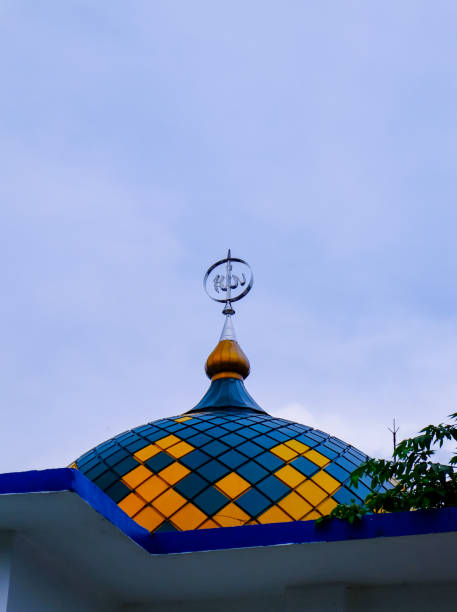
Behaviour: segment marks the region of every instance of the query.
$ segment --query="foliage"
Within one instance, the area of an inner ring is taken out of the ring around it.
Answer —
[[[446,441],[457,441],[457,412],[450,415],[454,422],[450,424],[429,425],[421,430],[418,436],[404,440],[398,444],[393,454],[392,460],[370,459],[358,467],[351,475],[351,484],[357,488],[360,479],[365,476],[372,478],[371,487],[373,491],[367,495],[362,505],[355,503],[337,505],[328,516],[317,519],[316,524],[322,524],[333,518],[347,520],[352,524],[358,521],[365,515],[370,513],[391,512],[438,508],[449,506],[457,506],[457,449],[448,464],[434,463],[433,458],[437,447],[441,448]],[[391,486],[388,490],[380,490],[380,486],[390,481]]]

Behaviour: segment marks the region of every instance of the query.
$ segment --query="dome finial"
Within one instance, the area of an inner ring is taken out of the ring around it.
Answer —
[[[221,336],[218,344],[208,358],[205,368],[207,374],[213,381],[222,378],[235,378],[242,380],[249,375],[250,367],[249,361],[237,342],[232,320],[232,316],[236,314],[231,303],[241,299],[249,292],[253,284],[253,275],[250,267],[244,260],[237,258],[232,258],[230,248],[226,258],[217,262],[211,266],[205,275],[204,282],[205,289],[210,298],[225,305],[222,312],[226,316]]]
[[[236,409],[250,410],[257,412],[264,412],[247,392],[243,382],[250,372],[250,366],[249,361],[237,341],[232,319],[235,313],[232,303],[241,299],[249,292],[253,284],[253,275],[250,267],[244,260],[232,257],[229,249],[226,258],[218,261],[209,268],[204,277],[204,288],[210,298],[220,303],[224,303],[223,312],[225,319],[219,342],[206,361],[205,370],[211,381],[210,387],[202,399],[189,413],[226,408],[231,410]]]

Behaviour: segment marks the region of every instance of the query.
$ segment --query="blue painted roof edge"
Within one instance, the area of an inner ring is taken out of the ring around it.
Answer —
[[[175,532],[160,532],[152,535],[129,517],[105,494],[87,478],[76,470],[68,468],[0,474],[0,494],[44,492],[73,491],[127,536],[152,554],[166,554],[290,544],[327,542],[384,537],[392,537],[451,532],[457,531],[457,507],[452,507],[434,510],[386,514],[365,516],[358,525],[351,525],[347,522],[334,519],[324,526],[316,527],[314,521],[296,522]]]
[[[77,494],[95,510],[119,529],[128,537],[147,550],[151,547],[151,534],[125,514],[111,498],[78,470],[69,468],[52,469],[0,474],[0,494],[47,492],[56,492],[71,491]]]

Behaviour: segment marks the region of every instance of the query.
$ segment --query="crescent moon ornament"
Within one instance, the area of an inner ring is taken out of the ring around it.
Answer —
[[[226,258],[218,261],[211,266],[205,274],[203,283],[205,291],[210,298],[217,302],[226,304],[222,314],[229,315],[236,313],[231,304],[246,296],[253,286],[253,273],[248,263],[240,258],[232,258],[230,248]]]

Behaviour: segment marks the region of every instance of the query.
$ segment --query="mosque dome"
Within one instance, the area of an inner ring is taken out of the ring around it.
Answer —
[[[228,301],[224,310],[226,319],[219,343],[208,358],[205,370],[212,383],[207,392],[198,404],[190,410],[136,427],[104,442],[78,458],[71,467],[79,470],[115,501],[122,510],[150,532],[214,528],[221,527],[311,520],[327,514],[339,503],[363,500],[371,489],[369,479],[362,479],[357,489],[351,486],[350,473],[368,458],[364,453],[335,437],[311,427],[269,415],[254,401],[245,388],[244,380],[249,374],[250,364],[236,339],[232,321],[233,309]],[[221,262],[243,261],[231,259],[230,255]]]

